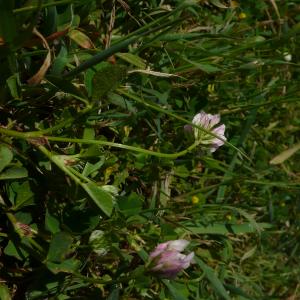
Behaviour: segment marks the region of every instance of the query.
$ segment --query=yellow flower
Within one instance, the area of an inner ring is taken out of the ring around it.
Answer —
[[[200,200],[197,196],[192,196],[192,203],[194,204],[198,204]]]
[[[229,214],[226,215],[227,220],[231,221],[232,220],[232,216]]]
[[[208,84],[208,85],[207,89],[210,94],[214,93],[215,91],[215,85],[213,84]]]
[[[247,18],[247,17],[246,13],[242,12],[238,15],[238,18],[241,20]]]

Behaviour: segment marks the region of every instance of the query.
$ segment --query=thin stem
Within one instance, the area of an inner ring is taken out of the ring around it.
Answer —
[[[199,145],[199,141],[196,141],[186,149],[179,152],[173,153],[163,153],[149,150],[133,146],[126,145],[118,143],[97,140],[81,139],[62,137],[45,136],[38,132],[24,133],[16,131],[3,128],[0,127],[0,133],[10,136],[23,139],[28,139],[43,138],[49,141],[62,142],[78,143],[85,144],[93,144],[100,145],[129,150],[153,156],[164,158],[175,159],[186,154],[191,151]],[[39,146],[39,149],[52,161],[60,168],[75,176],[71,171],[58,160],[56,155],[54,155],[50,152],[43,146]],[[79,179],[76,177],[77,181]]]
[[[40,7],[35,5],[28,5],[30,6],[21,7],[23,8],[14,9],[13,12],[15,14],[31,11],[33,11],[39,9]],[[46,8],[46,7],[62,5],[68,4],[74,2],[73,0],[62,0],[60,1],[52,2],[41,5],[41,9],[42,8]]]
[[[115,284],[125,282],[129,282],[129,280],[134,279],[137,277],[135,276],[130,276],[116,280],[108,280],[110,281],[101,280],[94,278],[90,278],[82,275],[79,273],[74,273],[76,272],[72,273],[73,276],[81,279],[86,282],[88,282],[98,284]]]
[[[89,178],[83,175],[79,172],[73,168],[71,167],[67,167],[70,171],[71,172],[76,176],[85,182],[88,183],[92,182]]]
[[[38,148],[43,154],[47,156],[49,160],[53,162],[56,166],[73,179],[77,184],[81,185],[81,182],[79,178],[70,171],[58,157],[59,156],[55,155],[49,151],[43,146],[39,145]]]
[[[147,102],[139,97],[133,94],[127,92],[121,89],[118,89],[118,92],[134,100],[139,103],[143,104],[145,106],[153,109],[154,110],[161,112],[181,121],[194,127],[220,140],[230,147],[237,151],[238,152],[244,157],[248,160],[250,160],[246,154],[232,144],[221,138],[217,135],[213,133],[213,132],[193,123],[193,122],[190,121],[177,115],[162,108],[157,105]]]
[[[48,134],[49,134],[58,130],[62,129],[68,125],[72,124],[74,120],[76,119],[72,117],[68,119],[63,121],[60,123],[52,127],[38,131],[41,135]],[[33,131],[31,132],[27,132],[30,133],[34,133],[37,131]]]
[[[157,152],[137,147],[133,146],[126,145],[118,143],[104,141],[98,140],[78,139],[70,138],[65,138],[57,137],[45,136],[46,139],[50,141],[63,142],[77,143],[88,144],[93,144],[100,145],[129,150],[149,155],[163,158],[167,158],[174,159],[180,156],[182,156],[186,154],[192,150],[199,145],[198,141],[196,141],[190,146],[184,150],[181,151],[176,153],[165,153]]]
[[[33,132],[21,132],[0,127],[0,133],[6,135],[6,136],[10,136],[15,138],[26,139],[42,137],[41,133],[39,131]]]

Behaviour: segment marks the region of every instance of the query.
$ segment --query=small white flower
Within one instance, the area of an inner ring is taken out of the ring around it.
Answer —
[[[292,59],[292,55],[290,53],[286,52],[283,53],[284,57],[284,60],[288,62],[290,62]]]
[[[210,131],[214,134],[222,139],[222,140],[219,139],[197,128],[193,127],[195,139],[201,143],[199,144],[208,145],[211,152],[215,152],[217,148],[218,148],[224,144],[224,141],[226,141],[226,137],[224,136],[225,130],[225,125],[223,124],[217,127],[215,127],[219,122],[220,124],[220,116],[218,115],[214,115],[206,113],[202,111],[193,117],[192,123],[205,129]]]

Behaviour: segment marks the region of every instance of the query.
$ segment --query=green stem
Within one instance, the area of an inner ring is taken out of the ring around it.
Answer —
[[[29,132],[25,133],[7,129],[0,127],[0,133],[13,137],[18,138],[24,139],[28,140],[38,138],[42,138],[46,139],[50,141],[61,142],[65,142],[87,144],[93,144],[112,147],[117,148],[129,150],[136,152],[158,157],[164,158],[175,159],[186,154],[191,151],[199,145],[199,141],[196,141],[186,149],[176,153],[163,153],[149,150],[133,146],[126,145],[118,143],[96,140],[82,139],[59,137],[48,136],[44,136],[39,132]],[[61,169],[67,173],[71,173],[73,177],[74,175],[69,169],[58,160],[56,155],[54,155],[50,152],[43,146],[39,146],[39,149],[52,161]],[[77,181],[79,179],[76,177]]]
[[[116,280],[108,280],[110,281],[100,280],[95,278],[91,278],[84,276],[79,273],[74,273],[76,272],[72,273],[73,276],[79,278],[84,281],[87,282],[98,284],[108,284],[110,285],[119,283],[128,282],[131,280],[136,278],[136,276],[130,276]]]
[[[93,181],[89,180],[89,178],[83,175],[82,174],[71,167],[67,167],[70,171],[71,172],[77,177],[81,179],[82,181],[88,183]]]
[[[63,121],[60,123],[52,127],[38,131],[41,135],[48,134],[64,128],[65,127],[72,124],[75,120],[76,119],[72,117],[68,119]],[[30,133],[34,133],[37,131],[33,131],[31,132],[27,132]]]
[[[38,148],[45,156],[47,156],[50,161],[51,161],[60,169],[71,178],[78,184],[81,185],[81,182],[79,178],[69,170],[69,168],[65,166],[63,162],[58,158],[60,157],[56,155],[47,150],[45,147],[40,145]]]
[[[248,160],[250,160],[246,154],[232,144],[221,138],[217,135],[212,132],[211,131],[199,126],[188,120],[177,115],[162,108],[157,105],[147,102],[139,97],[133,94],[127,92],[121,89],[118,89],[118,92],[123,95],[127,97],[132,99],[138,103],[140,103],[147,107],[165,114],[170,116],[194,127],[220,140],[230,147],[238,152],[244,157]]]
[[[10,136],[15,138],[26,139],[42,137],[42,136],[39,131],[33,132],[21,132],[0,127],[0,133],[6,135],[6,136]]]
[[[177,157],[182,156],[186,154],[199,145],[198,141],[195,142],[185,150],[175,153],[163,153],[149,150],[133,146],[126,145],[118,143],[104,141],[98,140],[78,139],[70,138],[52,137],[50,135],[49,137],[45,136],[46,139],[50,141],[63,142],[77,143],[88,144],[93,144],[100,145],[129,150],[153,156],[164,158],[176,159]]]
[[[15,9],[13,11],[14,14],[22,13],[24,12],[33,11],[39,9],[40,7],[35,5],[29,5],[31,6],[26,6],[21,8]],[[73,0],[62,0],[60,1],[52,2],[41,5],[41,9],[42,8],[45,8],[51,6],[55,6],[68,4],[74,2]]]

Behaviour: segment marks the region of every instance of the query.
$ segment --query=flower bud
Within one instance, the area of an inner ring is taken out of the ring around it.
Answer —
[[[289,52],[285,52],[283,53],[284,59],[285,61],[290,62],[292,60],[292,56]]]
[[[34,232],[30,226],[26,224],[19,222],[17,222],[15,226],[19,233],[22,237],[32,237]]]
[[[157,274],[160,278],[174,279],[179,272],[189,267],[195,254],[192,252],[187,255],[180,253],[185,249],[189,243],[188,241],[181,239],[183,240],[176,240],[170,241],[160,244],[155,248],[153,252],[150,253],[149,270],[152,272]]]

